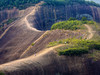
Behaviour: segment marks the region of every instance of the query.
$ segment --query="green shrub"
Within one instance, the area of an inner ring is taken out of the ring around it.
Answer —
[[[95,22],[93,21],[88,21],[88,24],[95,24]]]
[[[94,49],[99,50],[100,50],[100,42],[94,44]]]
[[[36,45],[34,44],[36,43],[32,43],[32,46]]]
[[[80,27],[78,26],[82,25],[82,22],[77,20],[72,20],[70,21],[64,21],[56,23],[52,25],[51,30],[58,29],[73,30],[80,29]]]
[[[82,17],[81,21],[87,21],[87,18],[86,17]]]
[[[74,39],[65,39],[58,41],[51,42],[50,41],[49,46],[54,46],[60,44],[66,44],[67,47],[61,48],[58,49],[58,54],[61,55],[75,56],[76,54],[76,56],[79,55],[85,54],[89,52],[89,50],[94,50],[92,49],[100,50],[100,41],[95,41],[82,39],[78,39],[72,38]]]
[[[83,47],[85,48],[79,47],[81,48],[70,48],[65,50],[59,51],[58,50],[59,54],[59,55],[63,55],[74,56],[79,56],[83,54],[87,54],[88,52],[88,47]]]
[[[67,20],[71,21],[72,20],[76,20],[76,18],[72,17],[71,17]]]
[[[58,22],[54,24],[51,26],[51,30],[60,29],[70,30],[74,30],[81,29],[83,24],[95,24],[97,22],[92,21],[88,21],[86,17],[82,17],[82,19],[80,20],[76,20],[76,18],[70,17],[68,21],[66,21]]]

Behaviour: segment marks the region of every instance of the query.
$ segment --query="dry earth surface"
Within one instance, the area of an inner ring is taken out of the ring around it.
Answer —
[[[32,27],[31,24],[30,25],[27,19],[29,17],[27,16],[34,15],[36,9],[38,9],[39,5],[43,4],[41,3],[37,4],[34,8],[35,9],[32,8],[30,9],[33,9],[33,10],[22,18],[17,20],[10,25],[0,37],[0,64],[14,60],[18,59],[20,56],[26,49],[30,45],[40,37],[44,32],[45,31],[39,31]]]
[[[32,11],[23,17],[21,19],[17,20],[10,25],[0,37],[0,71],[4,72],[7,75],[55,75],[59,74],[66,75],[100,75],[98,71],[96,73],[92,73],[92,68],[96,69],[96,67],[92,65],[94,64],[97,66],[99,66],[99,62],[93,63],[89,62],[92,60],[86,62],[91,63],[91,65],[85,63],[86,61],[85,62],[86,57],[85,56],[79,57],[74,57],[58,56],[57,52],[55,50],[56,48],[64,46],[65,45],[60,45],[48,48],[47,49],[47,44],[50,42],[57,41],[61,39],[74,38],[72,37],[81,38],[79,37],[90,39],[92,38],[94,34],[92,28],[88,25],[84,25],[87,27],[89,35],[87,36],[85,31],[80,30],[76,31],[64,30],[58,30],[46,31],[41,31],[34,28],[34,23],[31,23],[29,20],[29,16],[35,15],[36,11],[39,11],[36,9],[40,8],[40,5],[44,2],[42,2],[33,7],[32,10]],[[34,46],[32,46],[32,43],[34,43]]]

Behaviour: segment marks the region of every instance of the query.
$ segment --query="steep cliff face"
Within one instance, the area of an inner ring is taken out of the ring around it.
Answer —
[[[29,20],[31,23],[35,23],[34,24],[33,26],[40,30],[46,30],[50,29],[50,28],[53,23],[65,20],[67,20],[71,17],[75,17],[79,19],[80,19],[81,16],[86,16],[98,22],[100,22],[100,15],[99,11],[100,13],[100,8],[98,7],[91,6],[81,5],[83,6],[79,5],[67,6],[68,5],[63,6],[63,5],[58,6],[46,5],[45,6],[41,6],[39,9],[38,8],[36,13],[35,16],[31,16],[30,15]],[[22,17],[29,13],[32,9],[32,7],[30,7],[25,10],[19,10],[15,8],[11,9],[13,10],[8,10],[0,11],[0,22],[1,22],[7,19],[14,18]]]
[[[96,20],[94,21],[100,22],[100,15],[99,11],[100,13],[100,8],[92,6],[88,6],[82,5],[84,6],[79,5],[67,6],[68,5],[64,6],[57,6],[47,5],[49,6],[45,5],[47,6],[41,6],[40,10],[39,8],[38,10],[35,16],[36,16],[34,20],[30,22],[34,22],[35,24],[35,26],[33,26],[40,30],[46,30],[50,29],[50,28],[53,23],[65,20],[67,20],[71,17],[75,17],[79,19],[81,18],[79,17],[86,16],[91,19]],[[32,18],[32,17],[33,16],[29,17]]]
[[[29,13],[32,9],[34,7],[30,7],[25,10],[21,10],[14,8],[10,10],[7,9],[0,11],[0,22],[1,22],[7,19],[14,18],[22,17]]]

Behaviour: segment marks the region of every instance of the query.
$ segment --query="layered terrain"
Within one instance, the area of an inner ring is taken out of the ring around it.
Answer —
[[[99,66],[100,61],[93,61],[92,59],[88,59],[86,54],[80,57],[76,56],[75,57],[65,56],[59,56],[55,50],[57,48],[64,46],[64,44],[48,48],[47,47],[47,46],[49,42],[57,41],[63,39],[70,38],[74,38],[74,37],[79,39],[80,37],[89,39],[93,38],[94,34],[94,33],[91,27],[87,25],[84,26],[88,29],[86,30],[79,30],[75,31],[67,30],[54,30],[50,31],[52,24],[56,23],[57,22],[67,20],[71,17],[80,17],[85,15],[86,16],[90,19],[92,19],[98,22],[100,22],[100,13],[99,15],[100,8],[98,7],[81,5],[65,6],[42,5],[45,2],[41,2],[32,7],[31,7],[25,10],[19,12],[18,10],[14,9],[14,11],[12,13],[11,10],[5,11],[7,13],[8,17],[7,17],[4,19],[3,18],[0,20],[4,21],[2,20],[8,19],[12,17],[20,17],[9,25],[5,31],[1,34],[0,39],[0,71],[1,71],[7,75],[100,75],[99,69],[100,71],[100,64]],[[3,15],[6,16],[5,14],[1,14],[3,17]],[[14,16],[10,16],[9,14],[13,15]],[[7,12],[10,11],[9,13]],[[88,31],[88,36],[87,34]]]

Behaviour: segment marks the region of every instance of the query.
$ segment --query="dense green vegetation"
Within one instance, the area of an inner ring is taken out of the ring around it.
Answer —
[[[100,7],[100,4],[98,4],[92,1],[80,0],[43,0],[46,1],[45,5],[73,5],[75,4],[88,5]]]
[[[63,55],[74,56],[79,56],[83,54],[87,54],[89,52],[88,49],[89,48],[83,48],[79,47],[81,48],[72,48],[66,49],[62,51],[58,51],[59,53],[59,55]]]
[[[54,46],[60,44],[66,44],[66,47],[62,49],[59,49],[57,50],[59,55],[63,55],[74,56],[79,56],[83,54],[87,54],[89,51],[90,50],[97,49],[95,50],[100,50],[100,41],[95,41],[82,39],[78,39],[72,38],[74,39],[64,39],[59,41],[51,42],[50,42],[48,46]]]
[[[6,8],[10,9],[14,7],[16,7],[20,9],[23,9],[31,5],[33,5],[39,2],[40,1],[42,0],[0,0],[0,8],[1,10]]]
[[[76,3],[88,5],[99,6],[100,8],[100,5],[95,3],[96,2],[91,1],[79,0],[0,0],[0,10],[7,8],[10,9],[14,7],[17,7],[19,9],[23,9],[33,5],[41,1],[45,1],[46,3],[44,4],[49,5],[65,5],[65,4],[69,5],[78,4]]]
[[[6,75],[4,73],[0,72],[0,75]]]
[[[71,19],[70,17],[68,21],[64,21],[56,23],[52,25],[51,30],[58,29],[72,30],[74,30],[81,29],[83,24],[95,24],[95,22],[93,21],[88,21],[86,17],[84,17],[80,20],[76,20],[76,19],[71,17]]]
[[[80,29],[80,27],[82,24],[82,22],[77,20],[73,20],[69,21],[64,21],[56,23],[52,25],[51,30],[58,29],[73,30]]]

